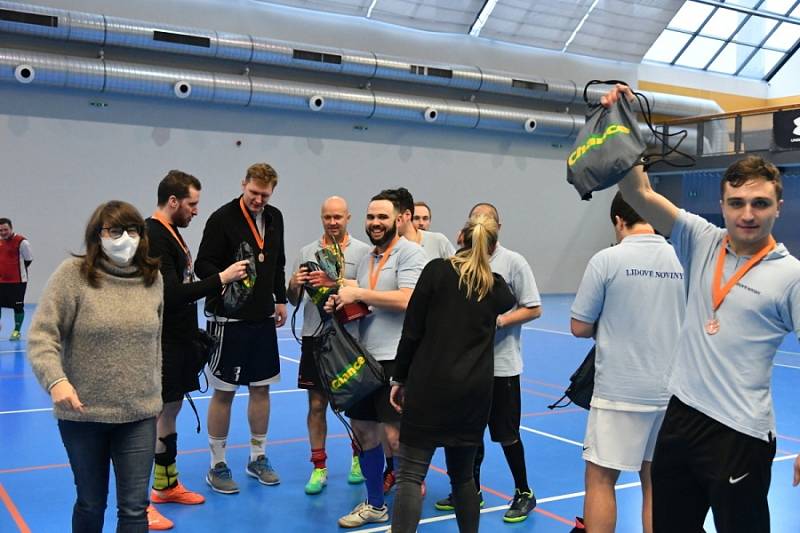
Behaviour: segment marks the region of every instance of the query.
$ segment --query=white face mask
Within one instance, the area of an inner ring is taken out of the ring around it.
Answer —
[[[139,236],[133,237],[129,236],[127,232],[124,232],[123,235],[116,239],[108,237],[101,237],[101,243],[102,249],[105,254],[112,262],[118,266],[129,266],[138,248],[140,240]]]

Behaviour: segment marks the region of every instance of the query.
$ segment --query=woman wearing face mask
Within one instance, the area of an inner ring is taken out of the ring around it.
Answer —
[[[72,531],[81,532],[102,532],[109,480],[109,464],[113,464],[116,479],[118,532],[146,532],[150,469],[153,459],[157,416],[161,409],[161,357],[162,281],[157,262],[148,257],[148,239],[144,233],[145,221],[132,205],[118,200],[99,205],[92,215],[85,232],[85,253],[65,260],[51,277],[38,305],[30,330],[28,345],[28,357],[38,380],[51,396],[59,429],[73,472],[77,495],[72,517]]]

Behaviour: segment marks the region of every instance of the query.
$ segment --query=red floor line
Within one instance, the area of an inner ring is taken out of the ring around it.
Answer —
[[[567,413],[571,413],[580,412],[584,409],[577,407],[574,408],[564,408],[552,410],[536,412],[527,413],[523,413],[520,417],[533,417],[555,415]]]
[[[574,522],[551,512],[543,510],[537,507],[533,511],[568,525],[574,526]],[[493,495],[507,501],[511,501],[512,496],[500,492],[481,484],[481,489],[482,491]],[[447,475],[446,470],[440,468],[432,464],[431,463],[430,469],[442,474]]]
[[[0,500],[2,500],[15,523],[20,533],[30,533],[30,530],[4,487],[0,482]]]
[[[562,397],[541,392],[525,387],[521,387],[521,390],[529,394],[537,396],[554,400],[557,400]]]
[[[568,385],[564,384],[560,385],[547,382],[530,378],[522,377],[521,378],[522,381],[530,383],[539,385],[544,387],[551,388],[561,391],[564,391]]]

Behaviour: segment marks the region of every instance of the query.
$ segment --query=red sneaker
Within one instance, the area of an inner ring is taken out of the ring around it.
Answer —
[[[174,487],[162,490],[151,489],[151,503],[175,503],[187,505],[194,505],[204,503],[205,499],[201,494],[188,490],[179,481]]]
[[[147,507],[148,528],[151,530],[168,530],[174,528],[174,523],[162,515],[160,513],[153,505]]]
[[[390,471],[385,472],[383,482],[383,488],[384,494],[388,494],[396,483],[396,477],[394,471],[390,469]]]

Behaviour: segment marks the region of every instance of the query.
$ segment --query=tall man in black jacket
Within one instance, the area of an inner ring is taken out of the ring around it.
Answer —
[[[210,216],[205,227],[195,268],[201,277],[217,274],[235,259],[241,244],[247,242],[255,257],[255,271],[249,276],[251,292],[244,304],[233,312],[224,310],[220,293],[205,301],[210,330],[221,338],[220,350],[209,364],[209,383],[215,389],[208,411],[208,425],[211,465],[206,480],[214,491],[225,494],[233,494],[239,490],[226,463],[225,450],[234,395],[240,384],[249,385],[248,420],[251,432],[249,461],[245,472],[267,486],[279,484],[279,478],[266,456],[265,445],[270,409],[269,385],[280,380],[280,369],[276,329],[286,322],[286,305],[284,234],[283,218],[279,209],[267,204],[279,179],[275,170],[267,163],[258,163],[249,167],[242,183],[242,195],[221,207]]]
[[[160,259],[160,268],[164,281],[165,302],[162,335],[162,398],[164,406],[158,418],[153,490],[150,497],[153,503],[199,504],[204,502],[203,496],[187,489],[179,482],[176,462],[177,450],[176,418],[181,408],[184,394],[198,389],[198,358],[192,346],[197,330],[197,300],[218,293],[223,285],[246,277],[246,261],[236,262],[217,275],[211,275],[199,281],[194,278],[191,254],[178,229],[188,227],[193,217],[197,215],[201,184],[197,177],[172,169],[159,183],[157,195],[158,207],[152,217],[146,220],[150,256]],[[151,506],[148,510],[149,529],[169,529],[174,525]]]

